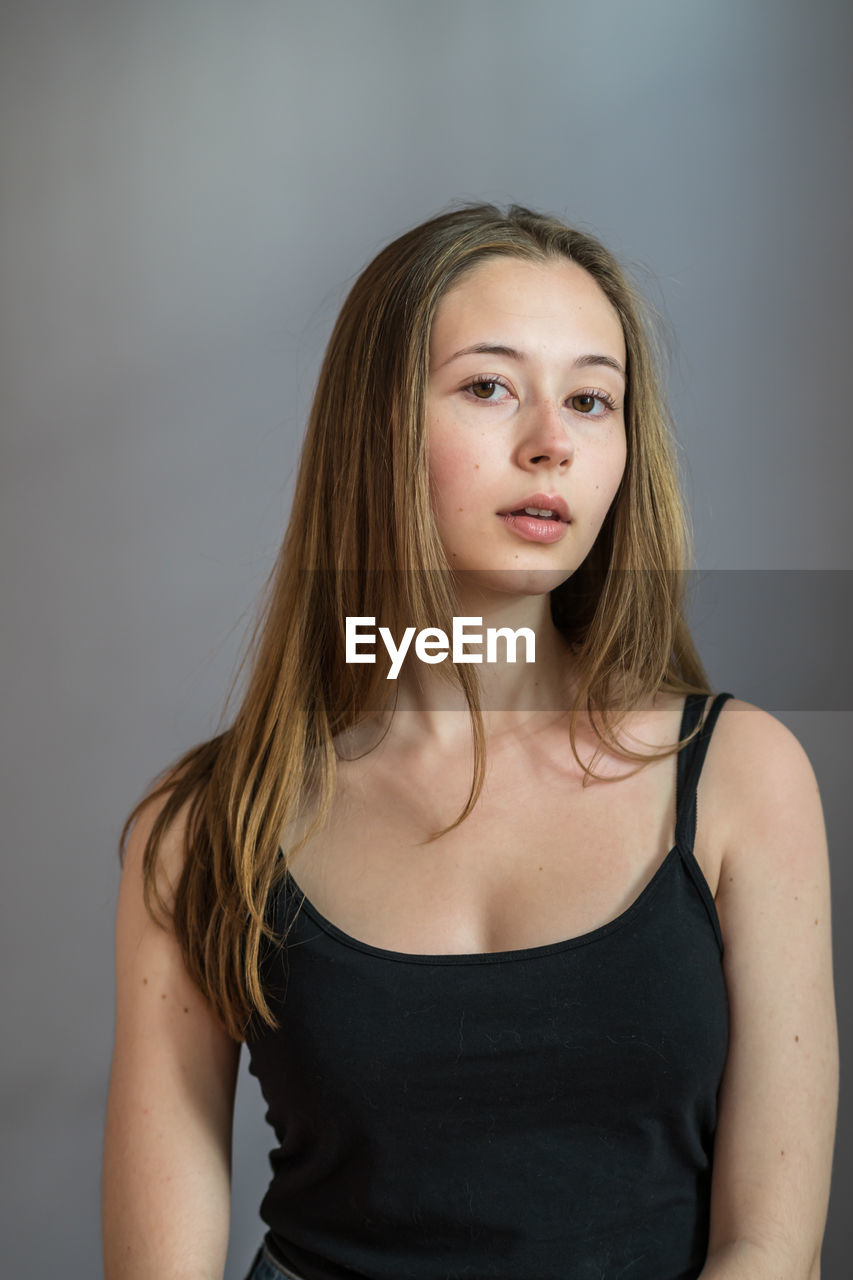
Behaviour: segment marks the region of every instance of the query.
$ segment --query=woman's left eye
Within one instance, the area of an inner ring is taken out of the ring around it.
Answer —
[[[575,394],[570,401],[573,407],[584,416],[595,417],[600,417],[615,409],[616,405],[612,398],[608,393],[598,390],[590,390]],[[599,407],[598,411],[594,412],[597,403]]]

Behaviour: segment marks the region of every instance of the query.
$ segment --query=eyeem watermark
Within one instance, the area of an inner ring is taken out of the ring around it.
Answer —
[[[391,660],[391,666],[386,679],[396,679],[414,638],[414,651],[417,658],[427,664],[438,664],[451,655],[453,663],[481,663],[484,659],[482,653],[464,652],[464,645],[483,645],[483,632],[467,629],[482,625],[482,617],[453,617],[452,637],[439,628],[426,628],[417,632],[414,626],[406,628],[398,646],[388,627],[378,627],[378,633]],[[535,663],[535,632],[527,627],[517,628],[485,628],[486,663],[495,663],[499,661],[516,662],[518,641],[524,639],[526,663]],[[346,616],[345,659],[347,663],[376,663],[376,652],[361,652],[365,647],[376,647],[377,633],[371,630],[360,630],[375,625],[376,617]],[[504,640],[504,655],[498,656],[498,639]]]

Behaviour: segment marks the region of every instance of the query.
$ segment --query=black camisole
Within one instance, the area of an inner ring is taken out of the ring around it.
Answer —
[[[676,843],[635,901],[615,919],[577,938],[520,950],[479,954],[419,955],[382,950],[354,939],[324,919],[288,876],[270,904],[278,924],[301,901],[285,950],[269,947],[261,971],[280,1030],[261,1027],[247,1037],[251,1071],[260,1083],[278,1145],[270,1154],[272,1180],[261,1207],[268,1251],[303,1280],[654,1280],[695,1280],[705,1262],[718,1091],[728,1048],[728,1006],[722,964],[723,940],[712,894],[692,851],[696,822],[696,788],[711,733],[727,692],[714,699],[701,735],[678,755]],[[681,723],[682,737],[700,720],[706,699],[689,695]]]

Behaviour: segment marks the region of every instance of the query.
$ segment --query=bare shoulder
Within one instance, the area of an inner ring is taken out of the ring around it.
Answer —
[[[120,1018],[127,1007],[136,1007],[140,999],[146,1004],[153,996],[155,987],[160,1003],[153,1006],[164,1013],[179,1009],[183,1012],[190,1009],[212,1027],[216,1020],[204,997],[186,970],[179,943],[167,918],[183,868],[189,804],[184,806],[166,828],[159,846],[154,881],[167,910],[165,919],[162,912],[151,913],[144,895],[144,858],[147,844],[165,803],[163,796],[149,799],[143,807],[130,833],[122,871],[116,915],[116,959]]]
[[[143,863],[145,848],[164,803],[161,796],[146,803],[132,829],[123,866],[116,913],[115,948],[116,978],[116,1033],[114,1069],[135,1077],[140,1061],[149,1056],[156,1075],[163,1073],[166,1058],[175,1070],[180,1063],[192,1070],[205,1089],[218,1095],[223,1106],[233,1085],[240,1045],[228,1036],[218,1017],[186,968],[180,945],[167,916],[153,915],[145,901]],[[187,807],[181,810],[164,833],[156,868],[156,886],[169,909],[183,866]]]
[[[148,795],[129,833],[122,868],[120,901],[135,898],[142,893],[145,850],[154,828],[165,807],[165,797]],[[159,846],[156,873],[156,884],[167,905],[171,908],[175,890],[183,868],[184,846],[189,809],[187,804],[178,813],[164,833]]]
[[[155,904],[146,901],[145,886],[145,858],[147,846],[166,803],[164,796],[149,796],[141,808],[128,837],[122,869],[117,908],[116,927],[117,960],[121,963],[131,951],[141,948],[153,954],[159,952],[175,954],[178,946],[168,921],[184,862],[184,845],[190,805],[184,806],[172,820],[164,832],[158,848],[153,883],[165,909],[157,909]],[[152,916],[151,904],[156,908]]]
[[[713,773],[714,807],[722,816],[722,861],[721,892],[735,872],[748,872],[747,861],[758,869],[804,870],[826,858],[825,837],[819,788],[809,757],[795,734],[775,716],[751,703],[734,698],[727,700],[720,711],[709,752],[708,767]]]
[[[723,812],[720,877],[715,900],[726,952],[725,963],[730,993],[742,984],[753,985],[755,971],[768,964],[770,956],[799,954],[801,975],[811,963],[824,966],[824,982],[831,967],[831,928],[829,851],[819,787],[808,755],[796,736],[775,716],[747,702],[732,698],[722,709],[714,733],[715,811]],[[774,969],[782,982],[786,963],[780,958]]]

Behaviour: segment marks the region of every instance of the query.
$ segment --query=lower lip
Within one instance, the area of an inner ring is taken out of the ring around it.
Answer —
[[[551,519],[539,518],[526,515],[506,514],[499,517],[510,529],[526,540],[543,543],[554,543],[560,540],[565,534],[568,527],[568,523],[558,519]]]

